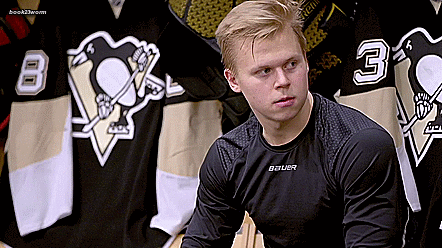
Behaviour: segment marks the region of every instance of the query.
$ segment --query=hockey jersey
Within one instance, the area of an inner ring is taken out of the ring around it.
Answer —
[[[149,221],[156,212],[155,181],[158,146],[166,86],[166,73],[161,64],[158,40],[167,22],[164,15],[166,8],[164,1],[127,1],[115,14],[107,1],[78,1],[60,4],[55,1],[42,1],[38,9],[46,12],[37,16],[23,51],[16,54],[22,61],[20,75],[14,84],[16,93],[11,109],[11,119],[7,147],[7,165],[3,170],[1,183],[2,205],[7,211],[2,214],[0,239],[12,247],[81,247],[85,246],[102,247],[158,247],[169,237],[164,232],[149,228]]]
[[[442,32],[439,26],[441,19],[440,10],[440,1],[427,1],[411,4],[401,2],[386,4],[381,1],[364,2],[358,6],[354,24],[354,37],[343,79],[343,83],[338,101],[360,109],[386,127],[395,138],[402,169],[405,184],[408,189],[408,199],[413,211],[407,233],[407,247],[440,247],[442,208],[440,204],[441,169],[440,148],[440,118],[441,68],[442,48],[439,44],[442,36]]]
[[[82,9],[83,2],[79,2],[65,13],[38,17],[24,54],[24,61],[19,80],[17,95],[14,99],[14,116],[23,115],[22,119],[14,118],[14,123],[27,123],[28,119],[23,114],[28,105],[46,105],[41,111],[31,114],[39,125],[25,133],[11,129],[9,137],[20,148],[27,134],[35,134],[42,130],[54,129],[49,113],[58,118],[60,132],[69,133],[72,125],[73,147],[72,151],[60,149],[60,142],[46,141],[45,145],[51,144],[60,150],[72,153],[61,158],[64,162],[73,158],[70,166],[63,167],[69,180],[55,177],[61,170],[54,172],[53,180],[46,173],[43,181],[34,182],[34,188],[23,184],[22,177],[12,183],[11,171],[3,172],[2,194],[16,199],[16,192],[10,193],[8,187],[17,184],[23,188],[38,189],[44,181],[67,200],[65,211],[54,215],[54,210],[42,208],[40,216],[52,216],[51,221],[36,218],[19,221],[20,211],[14,206],[8,204],[10,216],[1,227],[1,239],[14,246],[30,245],[73,246],[80,244],[103,246],[113,245],[135,247],[139,246],[158,247],[170,236],[174,237],[184,226],[193,211],[196,187],[198,182],[196,175],[206,151],[216,137],[221,135],[222,124],[229,129],[240,122],[243,115],[247,115],[248,106],[239,106],[234,110],[228,111],[237,98],[220,79],[217,69],[203,68],[209,58],[213,68],[221,64],[217,56],[211,56],[201,51],[201,45],[176,30],[163,11],[164,4],[160,1],[148,4],[126,3],[111,1],[113,11],[105,1],[91,5],[92,10]],[[192,60],[203,56],[196,65],[186,67],[176,62],[188,59],[176,48],[181,46],[192,51]],[[25,83],[31,80],[27,72],[41,73],[40,80],[32,87]],[[56,14],[53,3],[43,2],[39,9]],[[100,231],[111,229],[107,234],[99,240],[92,239]],[[12,159],[14,154],[24,154],[14,147],[10,148],[8,156]],[[22,199],[26,206],[35,205],[39,200]],[[60,153],[55,152],[39,160],[46,162]],[[20,167],[31,168],[37,167],[31,160]],[[105,15],[95,16],[94,9],[106,10]],[[19,223],[37,223],[34,228],[27,228]],[[34,61],[40,62],[36,68],[25,67]],[[65,190],[53,183],[54,179],[65,185]],[[68,137],[57,135],[59,141],[69,141]],[[48,197],[54,204],[59,205],[61,201]],[[24,198],[32,193],[24,191],[20,193]],[[51,65],[58,65],[59,71],[53,70]],[[185,87],[181,87],[176,81],[184,82]],[[69,21],[82,16],[76,23]],[[18,163],[11,161],[9,168]],[[12,199],[5,202],[20,202]],[[37,146],[44,150],[47,146]],[[176,43],[181,37],[182,43]],[[35,151],[30,157],[35,158]]]

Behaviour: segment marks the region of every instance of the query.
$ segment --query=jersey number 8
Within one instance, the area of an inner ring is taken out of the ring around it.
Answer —
[[[30,50],[26,52],[22,65],[20,74],[17,83],[16,87],[16,91],[18,95],[36,95],[44,89],[45,87],[49,58],[44,52],[43,50]]]

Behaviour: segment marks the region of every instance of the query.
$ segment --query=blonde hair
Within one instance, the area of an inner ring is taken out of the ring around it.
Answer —
[[[270,37],[281,31],[288,25],[293,29],[299,41],[301,48],[305,56],[306,50],[306,40],[302,30],[303,22],[301,18],[301,12],[300,5],[302,4],[292,0],[252,0],[244,2],[232,9],[220,23],[215,33],[218,44],[221,50],[223,64],[225,68],[233,70],[235,58],[236,54],[234,50],[234,45],[239,41],[244,41],[251,38],[252,43],[258,40]]]

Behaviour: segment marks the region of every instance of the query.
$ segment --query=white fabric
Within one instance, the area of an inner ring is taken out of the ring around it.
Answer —
[[[158,212],[158,214],[151,219],[150,227],[160,229],[172,236],[176,236],[182,229],[189,220],[195,208],[197,188],[199,182],[197,177],[191,177],[181,176],[165,172],[157,169],[156,178]]]
[[[404,188],[407,200],[413,212],[417,212],[421,211],[421,207],[417,188],[412,170],[405,147],[404,142],[402,142],[402,146],[396,148],[397,153],[400,166],[401,170],[401,174],[404,186]]]

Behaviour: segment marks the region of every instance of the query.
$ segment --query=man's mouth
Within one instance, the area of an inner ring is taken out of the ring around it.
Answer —
[[[276,103],[283,102],[292,100],[295,98],[293,97],[284,97],[276,101],[274,102]]]
[[[295,97],[284,97],[274,102],[277,106],[282,107],[288,107],[293,105],[295,101]]]

